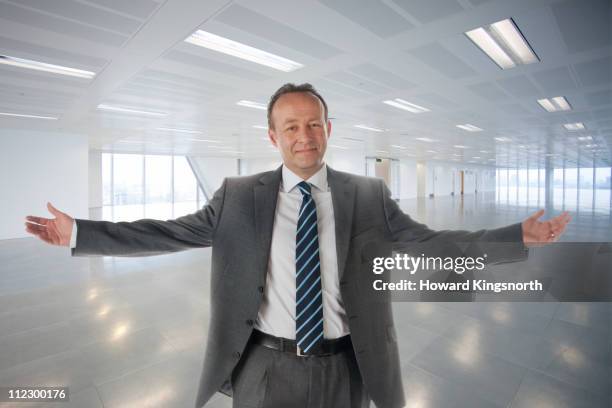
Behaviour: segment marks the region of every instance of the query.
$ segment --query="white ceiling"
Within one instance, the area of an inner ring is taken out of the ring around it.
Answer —
[[[266,131],[252,126],[266,124],[265,112],[235,105],[241,98],[266,103],[270,95],[285,82],[311,82],[326,97],[333,120],[332,144],[363,154],[402,157],[469,161],[506,167],[542,164],[549,156],[559,165],[610,166],[612,141],[612,0],[549,0],[261,0],[255,1],[191,0],[0,0],[0,54],[42,61],[97,72],[92,81],[0,65],[0,112],[8,112],[60,116],[58,121],[0,117],[2,128],[43,129],[86,133],[93,149],[220,156],[265,157],[275,155],[266,139]],[[542,61],[502,71],[466,38],[464,32],[511,16]],[[192,45],[182,41],[198,28],[298,61],[306,67],[288,74]],[[95,108],[100,103],[115,104],[170,113],[167,117],[151,119],[132,115],[105,113]],[[574,109],[570,112],[547,113],[535,102],[538,98],[565,95]],[[383,99],[402,98],[432,110],[417,115],[382,104]],[[158,131],[158,127],[190,128],[203,132],[199,135]],[[580,121],[586,124],[586,132],[567,132],[561,124]],[[222,140],[228,153],[221,153],[217,144],[189,141],[194,138]],[[357,123],[389,129],[381,134],[352,127]],[[454,125],[469,123],[485,129],[478,133],[465,132]],[[591,135],[592,142],[578,142],[578,135]],[[494,137],[511,137],[512,143],[495,142]],[[432,143],[417,141],[417,136],[436,140]]]

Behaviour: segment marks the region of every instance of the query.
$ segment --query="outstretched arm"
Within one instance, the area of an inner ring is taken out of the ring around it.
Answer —
[[[450,230],[435,231],[423,224],[417,222],[401,211],[396,202],[392,200],[389,189],[383,183],[384,207],[388,228],[395,243],[394,248],[400,252],[408,251],[417,247],[426,252],[454,252],[453,248],[464,254],[471,253],[488,253],[490,262],[512,261],[526,257],[526,246],[537,244],[543,244],[556,241],[563,232],[570,219],[568,214],[564,213],[557,217],[541,223],[538,218],[542,216],[543,210],[539,211],[521,223],[517,223],[500,228],[474,231]],[[463,244],[472,244],[467,246]]]
[[[215,230],[218,223],[224,199],[226,182],[222,186],[207,205],[195,213],[167,221],[144,219],[132,222],[112,222],[102,221],[76,220],[78,231],[76,239],[76,247],[72,249],[73,255],[101,255],[124,256],[150,255],[212,245]],[[48,209],[56,217],[52,219],[34,216],[26,216],[26,230],[46,242],[54,245],[69,246],[73,225],[73,218],[48,204]]]

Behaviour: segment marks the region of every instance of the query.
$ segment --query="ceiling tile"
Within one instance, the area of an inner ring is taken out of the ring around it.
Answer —
[[[465,63],[462,60],[439,44],[435,43],[406,51],[432,68],[453,79],[458,79],[476,75],[476,71]]]
[[[164,55],[164,58],[174,61],[193,66],[196,68],[214,71],[233,76],[236,76],[245,79],[262,80],[270,77],[269,76],[256,72],[210,59],[203,56],[196,55],[176,50],[172,50]]]
[[[273,20],[268,17],[250,10],[237,4],[233,4],[215,17],[215,20],[268,40],[275,43],[280,44],[288,48],[298,50],[302,53],[308,55],[321,59],[326,59],[341,54],[340,50],[297,30]]]
[[[453,15],[458,13],[464,11],[463,7],[455,0],[392,0],[394,2],[412,16],[422,23],[427,23]]]
[[[586,94],[585,98],[591,106],[596,106],[612,104],[612,90],[604,90],[600,91],[597,91]]]
[[[393,73],[381,68],[378,66],[370,63],[366,63],[350,68],[349,71],[359,75],[371,81],[380,83],[392,89],[409,89],[415,87],[415,84]]]
[[[7,3],[0,3],[0,14],[1,18],[27,25],[74,37],[80,38],[94,42],[114,46],[120,46],[126,41],[128,37],[120,34],[107,31],[57,17],[30,10]]]
[[[132,34],[141,26],[141,21],[104,10],[96,7],[70,0],[55,0],[51,1],[29,0],[17,0],[19,5],[46,12],[62,17],[109,30],[128,35]]]
[[[574,53],[581,52],[602,47],[608,47],[612,45],[612,38],[610,28],[612,25],[612,3],[608,0],[574,0],[555,4],[551,6],[553,12],[565,43],[569,52]]]
[[[498,80],[497,83],[507,92],[512,95],[520,97],[531,96],[539,94],[539,92],[536,88],[534,84],[524,75],[519,75]]]
[[[363,91],[374,94],[381,94],[389,92],[390,89],[375,82],[370,81],[362,78],[349,72],[343,71],[339,71],[326,75],[325,77]]]
[[[88,0],[88,2],[96,4],[137,18],[143,20],[147,19],[151,14],[160,4],[151,0],[131,0],[127,1],[123,0]]]
[[[576,84],[568,68],[566,66],[557,68],[545,70],[533,73],[533,76],[538,84],[547,92],[558,93],[557,91],[576,89]],[[550,95],[553,96],[560,96],[558,95]]]
[[[508,95],[502,91],[500,87],[497,84],[489,82],[477,83],[479,84],[468,85],[467,88],[468,88],[478,95],[488,100],[493,101],[497,101],[504,100],[508,99]]]
[[[0,36],[0,54],[29,59],[53,64],[66,65],[75,68],[91,68],[95,67],[100,68],[109,62],[104,59],[75,53],[68,51],[41,46],[27,42],[12,39]]]
[[[612,81],[612,58],[608,57],[605,57],[600,59],[590,61],[574,65],[575,70],[582,85],[587,86],[604,84],[609,85]]]
[[[321,3],[334,10],[348,19],[381,37],[385,38],[413,28],[412,24],[398,14],[388,6],[379,0],[320,0]]]

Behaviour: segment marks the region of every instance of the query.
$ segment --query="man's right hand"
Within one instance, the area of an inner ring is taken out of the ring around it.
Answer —
[[[50,213],[56,217],[51,219],[35,216],[27,216],[25,225],[27,232],[36,236],[42,240],[50,244],[69,247],[72,232],[74,219],[68,215],[58,210],[49,203],[47,203],[47,207]]]

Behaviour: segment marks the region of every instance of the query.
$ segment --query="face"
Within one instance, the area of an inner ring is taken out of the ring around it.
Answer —
[[[331,129],[331,123],[325,120],[324,108],[320,100],[315,96],[307,92],[299,93],[283,94],[274,105],[271,117],[274,127],[268,131],[271,142],[279,149],[285,165],[296,174],[304,179],[308,178],[321,168]]]

